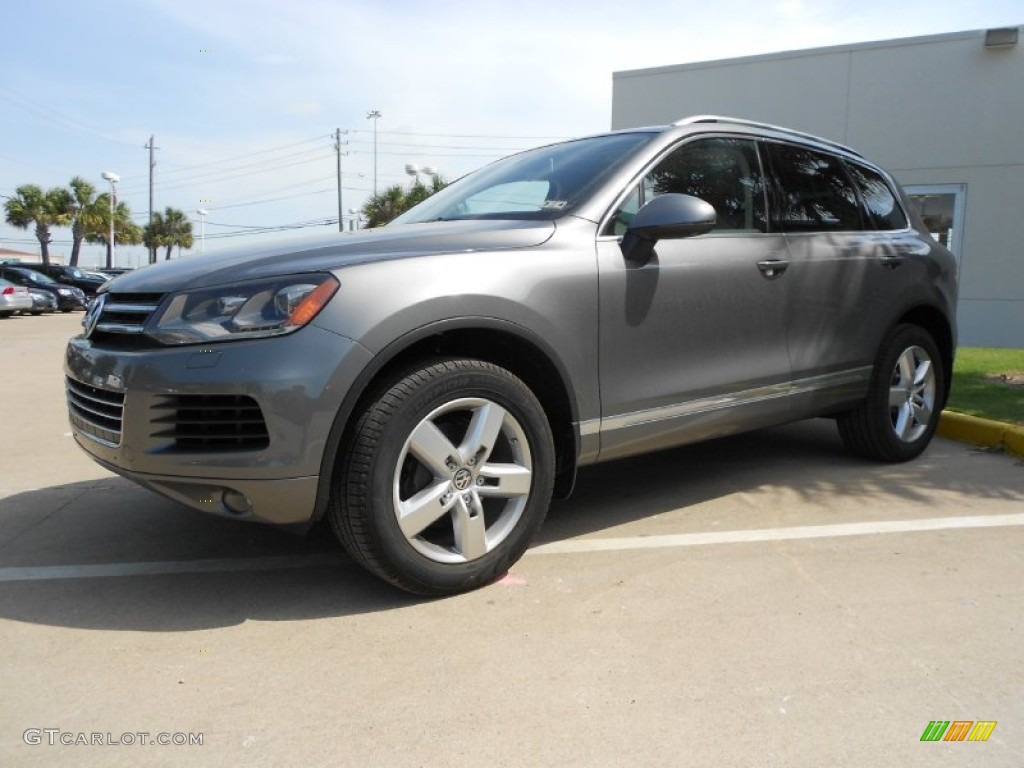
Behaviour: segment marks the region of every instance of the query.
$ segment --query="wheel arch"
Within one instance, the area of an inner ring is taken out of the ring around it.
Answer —
[[[537,396],[548,418],[555,444],[556,460],[555,498],[566,498],[574,485],[579,444],[577,403],[565,368],[544,340],[521,326],[495,318],[458,318],[433,323],[405,334],[378,353],[360,375],[343,400],[332,425],[321,462],[313,521],[323,519],[330,502],[334,471],[338,454],[353,425],[353,414],[359,413],[363,404],[379,394],[380,388],[420,362],[445,357],[470,357],[487,361],[506,369],[521,379]]]

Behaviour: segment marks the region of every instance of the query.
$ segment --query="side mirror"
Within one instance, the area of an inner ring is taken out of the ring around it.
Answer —
[[[634,217],[623,238],[621,246],[625,260],[636,262],[645,262],[650,259],[656,242],[661,239],[679,239],[707,233],[714,228],[717,216],[713,207],[702,199],[688,195],[672,193],[658,196],[641,207]]]

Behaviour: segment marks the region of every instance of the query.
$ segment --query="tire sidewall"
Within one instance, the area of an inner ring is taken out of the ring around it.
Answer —
[[[872,428],[877,430],[887,453],[897,460],[908,460],[920,455],[930,443],[939,422],[941,405],[944,401],[946,383],[941,357],[936,343],[927,331],[917,325],[902,325],[894,328],[882,350],[877,366],[873,372],[870,399],[870,413],[873,420]],[[889,400],[892,378],[897,362],[908,349],[915,346],[923,349],[930,357],[936,384],[935,401],[931,418],[924,432],[915,441],[907,442],[898,439],[892,428]]]
[[[383,421],[383,430],[375,448],[369,482],[370,522],[373,541],[384,561],[406,581],[410,580],[428,592],[464,591],[488,583],[505,571],[523,554],[545,518],[553,485],[554,452],[550,429],[543,408],[526,386],[510,373],[490,364],[474,361],[459,361],[459,365],[423,381],[423,372],[440,367],[425,368],[402,380],[421,379],[401,400],[401,406]],[[398,459],[413,429],[435,409],[453,400],[473,397],[488,399],[506,409],[519,423],[527,437],[533,468],[530,493],[519,520],[506,539],[481,558],[466,563],[446,564],[434,562],[419,552],[408,542],[399,526],[393,502],[393,485]]]

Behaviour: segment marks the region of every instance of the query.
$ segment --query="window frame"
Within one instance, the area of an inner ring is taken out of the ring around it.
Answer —
[[[829,233],[858,233],[876,230],[866,222],[866,210],[858,187],[850,176],[845,164],[846,158],[840,154],[821,147],[772,137],[763,137],[759,140],[766,145],[764,153],[769,168],[770,186],[769,231],[790,235],[816,234]],[[772,151],[772,146],[778,146],[798,149],[827,157],[837,164],[844,179],[854,193],[854,198],[860,223],[858,228],[824,228],[789,229],[782,220],[782,203],[785,191],[779,171],[777,160]]]
[[[688,145],[701,141],[724,139],[747,142],[752,147],[761,179],[761,194],[766,226],[765,231],[757,230],[714,230],[696,237],[717,237],[760,236],[772,233],[771,195],[768,190],[772,180],[760,146],[762,137],[748,134],[736,134],[724,132],[714,132],[687,136],[665,148],[644,165],[624,186],[602,218],[598,230],[598,238],[608,238],[620,240],[624,235],[615,233],[613,229],[617,213],[629,197],[642,187],[644,180],[666,159],[672,154]],[[647,202],[641,193],[640,208]]]

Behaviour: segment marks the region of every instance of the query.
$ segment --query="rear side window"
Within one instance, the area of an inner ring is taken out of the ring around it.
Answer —
[[[863,226],[856,192],[839,158],[825,153],[802,147],[775,143],[766,143],[777,185],[773,215],[773,227],[785,232],[840,231],[861,230]]]
[[[851,178],[859,191],[865,208],[866,217],[870,225],[876,230],[894,230],[903,229],[908,226],[908,220],[890,186],[881,175],[871,169],[847,161],[847,169]]]

